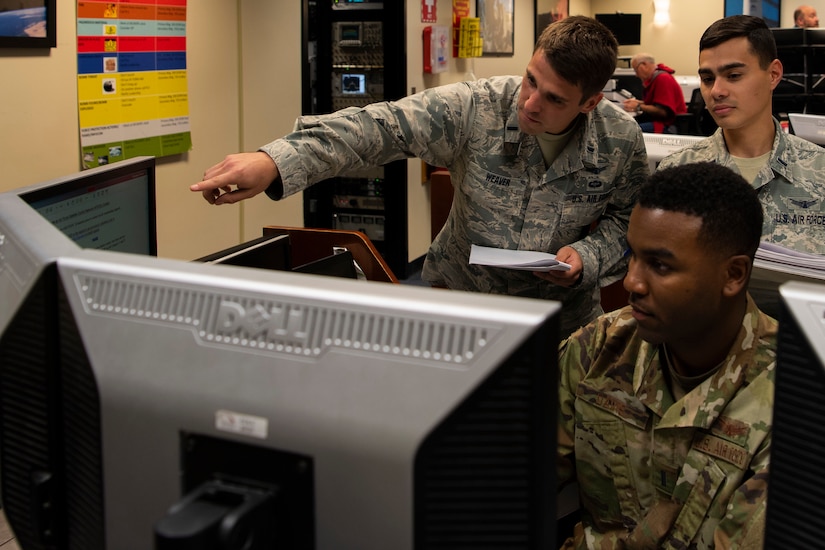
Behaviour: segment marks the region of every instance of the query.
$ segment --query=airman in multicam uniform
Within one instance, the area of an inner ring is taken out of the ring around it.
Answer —
[[[606,314],[574,333],[560,347],[558,467],[560,485],[577,480],[581,502],[581,521],[563,548],[696,550],[737,548],[761,549],[763,543],[771,437],[777,322],[759,310],[747,293],[747,285],[762,226],[762,210],[755,192],[742,178],[726,168],[707,162],[657,171],[641,190],[639,203],[631,215],[627,238],[632,254],[624,287],[630,292],[630,306]],[[737,212],[725,217],[730,201],[738,203]]]
[[[757,189],[765,211],[763,240],[802,252],[825,254],[825,150],[810,142],[783,132],[779,124],[772,116],[772,92],[782,79],[783,69],[779,60],[773,35],[762,18],[742,15],[723,18],[709,26],[700,40],[699,73],[701,80],[700,88],[707,107],[719,127],[715,134],[705,140],[669,155],[659,164],[661,168],[692,162],[710,161],[726,166],[739,173]]]
[[[233,203],[265,190],[275,200],[302,190],[315,183],[357,169],[415,156],[450,170],[455,193],[450,216],[426,256],[422,277],[434,285],[455,289],[559,300],[563,302],[563,330],[565,334],[601,314],[599,288],[621,278],[626,265],[624,235],[637,190],[649,173],[643,139],[637,124],[623,111],[602,98],[602,89],[615,68],[617,45],[609,29],[589,17],[573,16],[546,27],[523,77],[497,77],[433,88],[397,101],[345,109],[332,114],[299,118],[294,132],[260,148],[260,152],[234,155],[204,173],[204,181],[191,187],[213,204]],[[469,265],[470,244],[507,249],[551,252],[574,267],[569,271],[544,274]]]
[[[640,339],[629,308],[610,312],[578,333],[562,348],[561,413],[563,421],[559,436],[559,451],[564,457],[559,467],[562,480],[573,479],[574,471],[568,455],[575,454],[575,470],[582,500],[582,526],[574,547],[601,549],[632,548],[670,549],[747,547],[749,538],[759,539],[765,506],[774,384],[776,321],[760,312],[750,299],[742,328],[722,368],[680,399],[674,398],[664,372],[662,347]]]

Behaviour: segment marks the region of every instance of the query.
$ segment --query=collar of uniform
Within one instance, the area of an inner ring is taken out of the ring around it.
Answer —
[[[583,115],[581,121],[573,131],[573,135],[565,148],[569,148],[571,143],[575,143],[577,150],[575,157],[576,165],[572,168],[576,170],[581,169],[583,165],[598,166],[598,153],[599,135],[593,122],[593,116],[598,107],[592,111]],[[504,153],[509,156],[514,156],[520,153],[521,145],[528,136],[520,131],[518,119],[518,104],[514,101],[514,107],[511,111],[505,126],[504,139]],[[530,136],[534,141],[535,146],[538,150],[538,138]]]
[[[782,177],[793,183],[793,175],[790,167],[798,160],[795,153],[789,145],[789,141],[778,120],[773,119],[775,130],[775,137],[771,157],[769,162],[771,170]],[[757,188],[771,181],[760,181]]]
[[[746,381],[749,367],[754,365],[755,349],[762,341],[759,334],[760,312],[752,299],[748,295],[746,310],[740,330],[722,367],[715,373],[666,410],[658,426],[660,428],[675,428],[690,427],[709,429],[729,402]]]
[[[793,175],[790,167],[796,160],[795,156],[789,146],[787,138],[778,121],[773,117],[775,135],[768,164],[771,171],[761,170],[758,175],[753,185],[756,190],[771,182],[774,178],[774,173],[793,183]],[[723,157],[717,160],[717,163],[730,167],[735,164],[727,149],[722,129],[718,129],[710,138],[715,141],[716,151],[723,151]]]

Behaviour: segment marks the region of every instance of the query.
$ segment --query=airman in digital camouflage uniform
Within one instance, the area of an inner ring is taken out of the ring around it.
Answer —
[[[643,187],[630,219],[627,240],[631,256],[624,285],[630,296],[630,306],[606,314],[571,335],[560,347],[559,483],[578,480],[582,519],[564,548],[615,549],[691,549],[762,548],[766,502],[774,388],[776,321],[759,311],[746,291],[762,227],[762,210],[755,191],[740,176],[717,164],[697,163],[657,171]]]
[[[772,115],[772,92],[782,79],[783,72],[772,33],[762,18],[742,15],[728,17],[715,22],[705,32],[700,41],[699,68],[700,88],[707,107],[719,127],[713,136],[666,157],[659,166],[666,167],[689,162],[711,161],[731,168],[744,176],[757,190],[765,211],[763,239],[798,251],[825,254],[825,154],[820,146],[784,132]]]
[[[494,77],[433,88],[394,102],[384,102],[324,115],[298,118],[294,132],[260,148],[260,152],[232,155],[204,173],[204,180],[190,187],[215,205],[236,202],[264,191],[275,200],[355,168],[378,165],[413,156],[450,170],[455,193],[449,218],[427,254],[422,277],[434,285],[454,289],[562,300],[565,335],[601,313],[599,288],[622,277],[624,269],[624,235],[639,186],[648,174],[643,138],[637,124],[619,108],[603,99],[602,89],[615,68],[617,43],[608,29],[591,18],[573,16],[546,27],[523,77]],[[471,244],[508,249],[545,251],[572,265],[571,271],[545,274],[468,265]]]

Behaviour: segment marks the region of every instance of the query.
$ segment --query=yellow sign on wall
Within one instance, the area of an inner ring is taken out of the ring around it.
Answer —
[[[479,57],[482,55],[482,40],[480,30],[481,27],[479,18],[464,17],[460,20],[459,41],[459,52],[458,57],[462,58]]]

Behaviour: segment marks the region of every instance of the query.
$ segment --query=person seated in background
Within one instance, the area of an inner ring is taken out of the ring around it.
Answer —
[[[636,119],[639,123],[643,132],[664,133],[675,133],[673,126],[676,115],[686,113],[686,107],[683,91],[673,76],[674,70],[663,64],[657,64],[653,56],[646,53],[641,53],[633,56],[631,60],[631,66],[638,78],[642,80],[644,90],[643,99],[629,98],[622,103],[625,111],[637,113]]]
[[[699,45],[699,63],[700,89],[708,110],[720,128],[711,136],[666,157],[659,163],[658,169],[691,162],[710,161],[729,167],[740,174],[758,190],[759,197],[765,211],[763,240],[802,252],[825,254],[825,150],[815,144],[784,132],[772,113],[772,92],[782,79],[783,71],[772,32],[761,17],[737,15],[721,19],[711,24],[701,37]]]
[[[711,163],[695,163],[656,171],[642,188],[630,219],[627,237],[630,259],[624,286],[630,294],[629,306],[603,315],[561,342],[559,357],[559,389],[558,472],[560,485],[573,480],[579,483],[581,521],[562,548],[685,549],[762,548],[770,452],[777,321],[759,311],[746,290],[760,239],[763,213],[754,188],[730,169]]]
[[[449,169],[455,194],[447,221],[426,255],[421,278],[436,287],[557,300],[563,302],[562,329],[567,334],[600,314],[600,287],[620,278],[625,268],[624,235],[638,188],[649,173],[643,137],[638,125],[619,108],[603,98],[602,91],[615,69],[618,45],[611,31],[594,19],[574,15],[548,25],[539,38],[523,77],[502,76],[432,88],[399,100],[349,108],[331,114],[298,118],[295,131],[262,147],[258,152],[235,154],[205,171],[202,181],[189,187],[212,204],[230,204],[264,192],[276,201],[321,181],[367,167],[413,157]],[[538,277],[530,272],[468,264],[471,245],[551,252],[572,268]]]
[[[794,21],[795,27],[806,28],[814,28],[819,27],[819,22],[816,9],[808,5],[801,5],[794,12]]]

